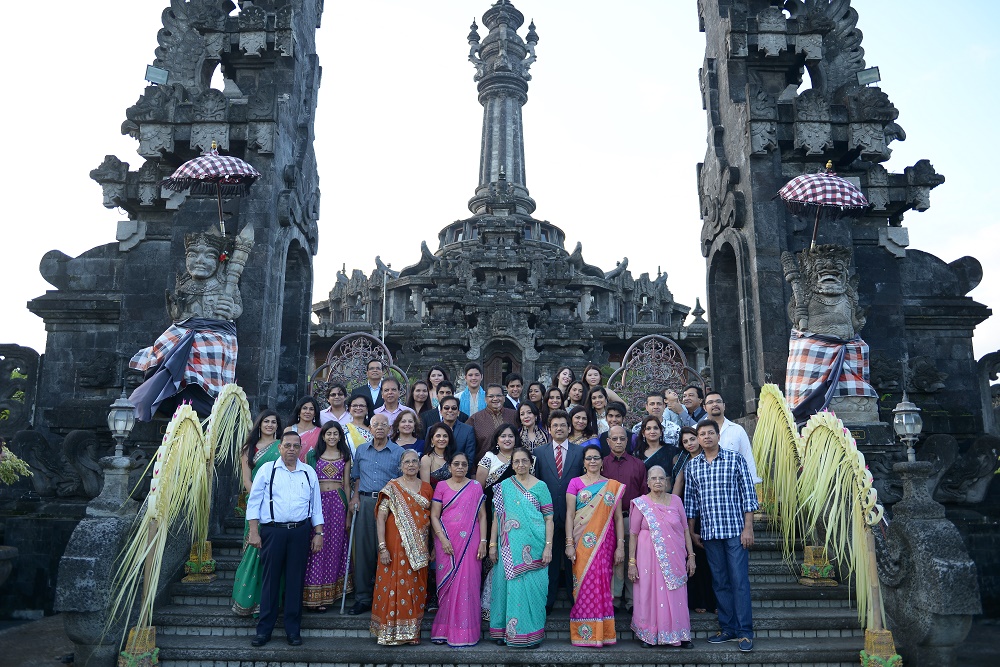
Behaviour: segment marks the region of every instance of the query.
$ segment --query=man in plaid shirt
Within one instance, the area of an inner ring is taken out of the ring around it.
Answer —
[[[684,502],[693,541],[704,545],[713,579],[713,588],[717,598],[720,632],[707,640],[714,644],[737,640],[740,651],[752,651],[753,637],[748,550],[753,544],[753,514],[759,507],[750,471],[742,455],[719,448],[719,428],[715,421],[706,418],[697,425],[698,439],[703,451],[685,466]],[[694,532],[695,520],[701,518],[701,536]]]

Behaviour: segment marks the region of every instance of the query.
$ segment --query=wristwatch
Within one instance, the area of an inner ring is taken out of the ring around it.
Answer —
[[[321,536],[321,537],[325,534],[321,531],[319,532],[315,532],[314,535],[317,536]]]

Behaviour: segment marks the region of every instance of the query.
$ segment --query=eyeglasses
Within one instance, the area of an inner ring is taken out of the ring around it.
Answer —
[[[459,408],[456,406],[441,406],[441,411],[457,411]]]
[[[352,404],[349,409],[363,409],[367,410],[367,405],[363,404]]]
[[[338,392],[334,393],[332,391],[329,395],[328,393],[328,398],[343,397],[345,396],[345,394]]]
[[[586,461],[600,461],[602,460],[600,456],[587,456],[583,458]]]
[[[280,446],[287,449],[301,449],[301,444],[282,443]]]
[[[500,400],[504,397],[501,395],[488,395],[486,396],[487,400]]]
[[[449,464],[453,467],[466,468],[468,468],[469,464],[467,462],[456,461]]]
[[[716,399],[714,400],[707,401],[706,400],[705,405],[720,405],[724,404],[724,401]]]

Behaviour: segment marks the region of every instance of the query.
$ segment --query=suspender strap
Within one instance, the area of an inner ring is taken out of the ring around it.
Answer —
[[[272,462],[272,469],[269,482],[269,499],[270,519],[271,523],[275,521],[275,517],[273,503],[273,486],[276,470],[276,466],[279,461]],[[312,483],[307,473],[304,472],[306,475],[309,486],[309,495],[307,520],[311,519],[311,509],[313,497],[312,487]]]

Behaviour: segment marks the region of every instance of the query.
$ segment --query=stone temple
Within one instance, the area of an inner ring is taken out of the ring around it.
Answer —
[[[433,253],[424,242],[418,262],[396,273],[376,258],[377,267],[368,277],[359,269],[340,273],[326,300],[313,305],[320,322],[312,327],[310,344],[316,366],[322,364],[328,349],[341,336],[359,332],[380,334],[384,306],[386,341],[398,365],[412,376],[439,362],[454,375],[470,360],[483,363],[487,382],[500,382],[507,372],[518,372],[530,379],[553,374],[562,365],[581,368],[587,363],[620,362],[630,343],[647,334],[666,335],[678,342],[691,365],[700,373],[708,364],[707,324],[699,304],[693,309],[675,302],[667,284],[667,275],[631,277],[626,257],[608,272],[585,262],[579,242],[571,253],[564,248],[565,232],[552,223],[531,217],[536,207],[526,185],[522,115],[539,37],[532,22],[524,38],[517,34],[525,16],[508,2],[498,2],[482,16],[488,34],[481,40],[475,22],[468,37],[480,102],[484,107],[479,182],[468,204],[472,217],[447,224],[438,234],[438,249]],[[684,325],[690,313],[696,319]]]

